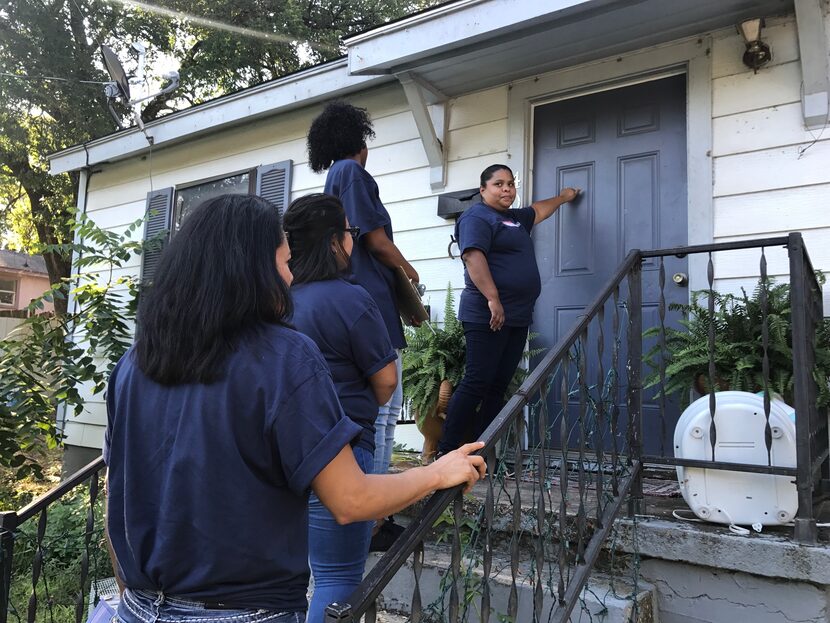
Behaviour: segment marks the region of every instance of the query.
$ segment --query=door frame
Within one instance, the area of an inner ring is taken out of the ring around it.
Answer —
[[[508,160],[521,182],[520,194],[524,197],[525,204],[529,204],[533,185],[533,132],[534,110],[538,106],[560,100],[583,96],[680,74],[687,75],[686,114],[687,187],[687,244],[710,244],[714,239],[712,151],[712,97],[711,38],[707,36],[686,39],[579,66],[571,67],[511,83],[508,89]],[[706,257],[701,253],[689,257],[689,293],[706,287]]]

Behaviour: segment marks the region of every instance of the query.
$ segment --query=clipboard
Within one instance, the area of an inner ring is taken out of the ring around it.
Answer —
[[[394,271],[395,283],[395,300],[398,311],[404,324],[409,326],[413,326],[413,320],[420,323],[428,320],[429,316],[422,303],[421,298],[417,290],[406,274],[402,267],[398,266]]]

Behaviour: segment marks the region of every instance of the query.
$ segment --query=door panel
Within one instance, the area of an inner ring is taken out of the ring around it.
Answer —
[[[686,245],[687,237],[685,76],[678,76],[536,107],[534,114],[533,198],[546,198],[557,194],[566,186],[580,187],[583,195],[573,204],[566,204],[547,222],[534,229],[534,241],[543,287],[535,308],[532,331],[539,335],[532,346],[549,349],[579,320],[585,307],[600,291],[631,248],[648,249]],[[647,453],[670,449],[672,432],[679,413],[675,404],[668,404],[665,435],[659,422],[659,403],[653,400],[653,390],[644,392],[643,413]],[[653,259],[643,263],[643,329],[657,325],[658,279],[659,261]],[[688,291],[671,283],[671,274],[688,271],[686,258],[665,259],[667,303],[688,301]],[[598,327],[591,326],[587,347],[587,382],[595,387],[598,383],[599,365],[597,351]],[[613,341],[612,304],[605,308],[603,372],[610,370]],[[561,413],[561,386],[552,388],[548,413]],[[625,336],[620,351],[620,401],[625,395]],[[569,398],[569,419],[577,417],[579,393]],[[559,440],[559,424],[553,421],[550,438],[555,446]],[[627,413],[622,407],[618,430],[624,431],[627,424]],[[677,313],[667,312],[667,325],[676,326]],[[623,328],[629,318],[623,307],[620,319]],[[570,385],[574,387],[576,368],[571,368]],[[628,294],[624,284],[620,300],[624,302]]]

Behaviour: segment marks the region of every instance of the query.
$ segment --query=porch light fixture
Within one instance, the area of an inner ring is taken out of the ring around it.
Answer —
[[[770,47],[761,40],[761,30],[765,25],[764,18],[755,18],[741,22],[737,27],[744,40],[746,47],[743,57],[743,62],[747,67],[751,68],[757,73],[758,69],[770,61],[772,57]]]

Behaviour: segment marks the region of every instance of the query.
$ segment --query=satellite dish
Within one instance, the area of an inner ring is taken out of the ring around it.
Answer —
[[[126,73],[123,68],[114,51],[108,46],[101,44],[101,50],[105,66],[111,79],[119,89],[121,95],[127,103],[130,101],[130,86]]]
[[[144,133],[144,124],[141,118],[141,103],[177,89],[179,82],[179,72],[169,72],[162,77],[168,81],[160,91],[133,99],[131,95],[130,84],[147,87],[147,81],[144,74],[146,51],[145,46],[138,42],[134,42],[130,48],[138,55],[138,68],[136,74],[132,79],[128,78],[121,63],[113,50],[108,46],[100,44],[104,64],[112,81],[105,85],[104,91],[109,111],[119,129],[124,129],[118,114],[111,103],[117,98],[122,98],[125,104],[132,109],[135,122],[139,129]],[[152,142],[152,138],[146,133],[148,141]]]

